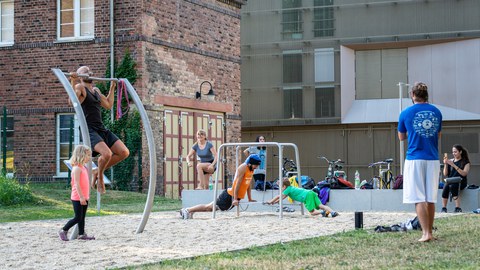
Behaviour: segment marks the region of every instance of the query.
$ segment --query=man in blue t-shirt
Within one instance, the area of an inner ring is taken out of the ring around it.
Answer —
[[[419,241],[424,242],[434,239],[432,235],[432,230],[435,212],[435,204],[437,200],[440,166],[438,148],[438,141],[441,135],[442,119],[442,114],[436,107],[428,103],[428,95],[427,86],[423,83],[416,83],[409,93],[412,99],[413,105],[405,109],[400,115],[398,125],[398,136],[401,141],[408,139],[408,146],[403,175],[403,203],[415,203],[416,212],[421,224],[423,234]]]

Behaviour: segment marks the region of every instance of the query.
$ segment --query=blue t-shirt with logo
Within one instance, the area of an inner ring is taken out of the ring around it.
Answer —
[[[442,113],[434,106],[427,103],[419,103],[411,106],[404,110],[400,115],[398,125],[398,131],[401,133],[407,133],[408,143],[408,148],[406,156],[407,160],[439,160],[438,149],[438,135],[441,130],[442,124]]]

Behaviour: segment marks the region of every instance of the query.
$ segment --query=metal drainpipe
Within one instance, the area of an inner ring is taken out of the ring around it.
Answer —
[[[111,78],[115,78],[114,62],[114,0],[110,0],[110,51],[110,76]],[[113,185],[114,178],[114,175],[113,168],[110,168],[110,177]],[[114,120],[114,111],[112,108],[111,113],[111,122],[115,121]]]

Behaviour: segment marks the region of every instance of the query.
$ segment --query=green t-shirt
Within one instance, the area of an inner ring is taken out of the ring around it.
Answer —
[[[288,186],[283,192],[283,194],[288,196],[293,200],[298,202],[305,203],[307,194],[308,194],[309,190],[304,189],[291,186]]]

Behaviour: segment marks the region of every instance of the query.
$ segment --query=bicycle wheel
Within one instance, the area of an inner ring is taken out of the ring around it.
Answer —
[[[386,171],[385,176],[385,188],[387,189],[391,189],[393,186],[394,178],[393,180],[393,175],[392,171],[388,170],[390,171]]]

